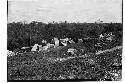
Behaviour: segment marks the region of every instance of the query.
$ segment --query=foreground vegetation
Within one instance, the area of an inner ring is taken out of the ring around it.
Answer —
[[[79,80],[114,80],[118,81],[121,80],[122,65],[121,61],[122,57],[121,55],[122,53],[122,49],[117,49],[117,50],[99,54],[97,55],[94,53],[86,53],[86,54],[79,52],[78,52],[76,57],[75,55],[75,58],[68,59],[66,58],[71,57],[73,56],[65,55],[63,54],[65,53],[59,54],[64,56],[61,56],[61,58],[64,58],[68,60],[58,61],[53,61],[58,58],[59,58],[59,55],[54,55],[54,54],[47,52],[49,53],[25,53],[20,55],[8,57],[8,80],[12,81],[13,80],[64,80],[64,81],[72,79]],[[50,55],[52,56],[49,56]]]

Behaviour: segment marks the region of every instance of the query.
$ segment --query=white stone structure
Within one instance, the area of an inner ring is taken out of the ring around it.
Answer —
[[[35,44],[31,50],[32,51],[37,51],[37,50],[39,46],[38,44]]]
[[[48,48],[54,48],[55,45],[53,44],[47,43],[47,45],[42,47],[41,51],[42,50],[45,50],[43,51],[48,50]]]
[[[105,37],[101,34],[100,33],[99,38],[103,38]]]
[[[69,42],[70,44],[75,43],[70,37]]]
[[[23,47],[20,49],[27,49],[31,47],[29,47]]]
[[[73,54],[71,55],[75,54],[76,51],[77,53],[77,50],[73,48],[69,48],[67,52]]]
[[[61,43],[65,46],[67,46],[67,42],[70,40],[67,38],[63,39],[60,39]]]
[[[46,40],[42,40],[42,43],[47,43],[47,41]]]
[[[39,50],[40,52],[43,48],[42,45],[39,45]]]
[[[80,43],[84,41],[82,39],[78,39],[78,43]]]

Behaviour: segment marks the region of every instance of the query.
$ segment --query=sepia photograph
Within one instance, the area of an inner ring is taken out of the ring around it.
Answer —
[[[7,82],[82,82],[86,81],[88,82],[95,81],[122,81],[122,59],[123,37],[123,0],[7,0],[7,56],[6,54],[7,60]]]

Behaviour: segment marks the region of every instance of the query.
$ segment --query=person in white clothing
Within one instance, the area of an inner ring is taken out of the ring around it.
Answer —
[[[59,46],[59,42],[58,38],[54,38],[54,41],[55,47]]]

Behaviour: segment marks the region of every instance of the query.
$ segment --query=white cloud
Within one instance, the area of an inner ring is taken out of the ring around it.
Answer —
[[[69,21],[90,22],[94,22],[99,19],[99,18],[105,22],[121,22],[121,16],[122,12],[121,5],[121,0],[42,0],[36,1],[37,0],[33,1],[26,1],[28,2],[20,1],[12,1],[8,2],[12,5],[9,6],[9,21],[11,22],[17,20],[22,20],[33,21],[33,19],[40,21],[48,22],[49,21],[65,21],[65,20]]]

